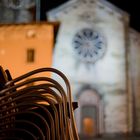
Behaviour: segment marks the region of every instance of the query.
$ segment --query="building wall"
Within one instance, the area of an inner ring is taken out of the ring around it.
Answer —
[[[126,30],[128,22],[128,15],[122,12],[118,12],[115,7],[104,1],[98,1],[90,0],[92,1],[85,0],[77,1],[75,0],[65,4],[58,8],[49,12],[47,17],[52,21],[59,20],[61,23],[56,45],[55,46],[55,51],[53,61],[53,66],[59,69],[66,74],[66,75],[70,80],[72,88],[72,92],[75,99],[78,100],[76,97],[77,93],[81,90],[84,85],[89,85],[99,92],[97,93],[102,96],[103,103],[104,107],[104,113],[103,117],[104,125],[104,129],[102,130],[104,134],[111,133],[124,133],[128,132],[128,117],[127,119],[128,111],[127,93],[126,70]],[[86,62],[79,59],[78,54],[76,54],[72,44],[75,34],[83,28],[90,28],[100,33],[104,36],[106,44],[106,50],[103,56],[97,61],[93,63],[91,62]],[[76,119],[78,124],[80,118]],[[86,98],[91,98],[87,96]]]
[[[0,23],[6,23],[4,24],[13,23],[27,23],[31,22],[35,20],[35,0],[26,0],[22,1],[18,0],[13,1],[11,0],[12,1],[6,0],[1,0],[0,3]]]
[[[133,116],[132,116],[134,119],[133,123],[134,131],[138,133],[140,133],[140,105],[139,101],[140,97],[140,79],[139,81],[140,77],[140,69],[139,67],[140,63],[140,59],[139,55],[140,51],[140,43],[139,38],[140,40],[140,34],[136,31],[132,29],[130,29],[130,58],[129,56],[130,60],[130,70],[131,78],[132,84],[131,82],[132,90],[131,88],[132,92],[132,100],[131,98],[133,105]]]
[[[30,71],[38,68],[45,67],[50,67],[52,63],[52,55],[54,39],[54,32],[53,25],[45,23],[39,24],[32,24],[12,25],[4,25],[0,26],[0,65],[5,69],[9,69],[13,77],[13,78]],[[30,54],[27,54],[28,49],[34,50],[34,60],[30,62],[27,57],[33,57],[31,56],[27,56]]]

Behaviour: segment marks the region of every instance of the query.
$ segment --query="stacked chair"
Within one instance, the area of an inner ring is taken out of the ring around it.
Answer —
[[[52,68],[43,68],[37,69],[16,78],[12,79],[10,72],[0,67],[0,140],[79,140],[75,123],[74,116],[74,111],[77,107],[77,102],[72,102],[71,91],[69,82],[64,74],[56,69]],[[46,72],[47,73],[49,72],[54,73],[61,77],[64,81],[65,85],[65,89],[60,83],[53,79],[46,76],[41,76],[41,74]]]

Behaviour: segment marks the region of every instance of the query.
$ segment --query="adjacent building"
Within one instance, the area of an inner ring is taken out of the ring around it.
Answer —
[[[36,16],[36,12],[37,12],[35,8],[36,8],[36,0],[1,0],[0,3],[0,23],[8,24],[11,23],[28,23],[34,21],[35,21]]]
[[[55,24],[53,23],[49,23],[43,22],[45,23],[41,23],[35,24],[37,23],[22,24],[18,24],[0,25],[0,65],[5,69],[9,69],[13,77],[14,78],[32,70],[39,68],[46,67],[51,67],[52,61],[52,57],[54,42],[54,38]]]

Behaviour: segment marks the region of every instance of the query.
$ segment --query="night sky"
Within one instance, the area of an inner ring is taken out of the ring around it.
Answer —
[[[140,7],[139,0],[107,0],[114,4],[118,7],[125,11],[129,13],[130,17],[130,26],[136,30],[140,32]],[[41,20],[45,20],[46,17],[45,12],[58,6],[67,1],[69,0],[40,0],[42,1],[41,6],[42,7],[41,10]]]

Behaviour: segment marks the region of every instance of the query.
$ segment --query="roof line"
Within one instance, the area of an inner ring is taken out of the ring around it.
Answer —
[[[61,23],[57,22],[45,21],[47,22],[44,21],[40,21],[42,22],[37,22],[23,23],[18,24],[20,23],[11,23],[3,24],[5,23],[0,23],[0,27],[5,26],[14,26],[17,25],[15,26],[28,25],[46,25],[44,24],[51,25],[56,25]]]
[[[129,14],[125,11],[118,7],[114,4],[106,0],[97,0],[100,2],[104,4],[108,7],[112,9],[113,10],[114,10],[119,13],[124,15],[125,16],[129,16]]]
[[[140,32],[136,30],[133,28],[129,28],[129,33],[133,33],[138,34],[136,35],[140,37]]]
[[[65,9],[70,6],[76,2],[78,2],[78,0],[71,0],[69,1],[64,3],[53,9],[52,9],[46,13],[46,16],[50,16],[48,15],[54,14],[54,15],[60,12],[60,11]],[[129,15],[127,12],[117,7],[117,6],[110,2],[106,0],[95,0],[95,1],[105,4],[105,5],[113,10],[114,10],[119,13],[123,15],[128,17]]]
[[[49,16],[51,14],[55,14],[59,12],[57,11],[60,11],[68,7],[78,1],[79,0],[71,0],[69,1],[64,3],[55,8],[50,10],[51,11],[46,12],[46,16]]]

